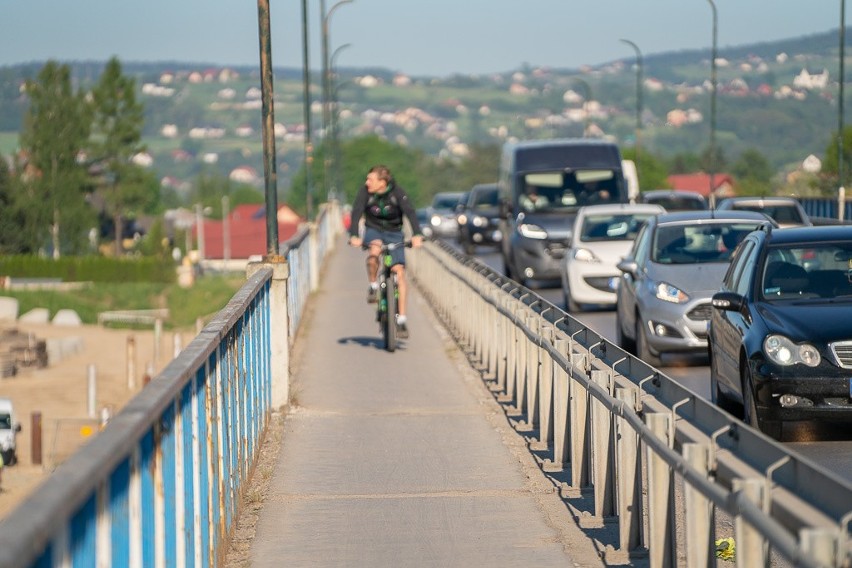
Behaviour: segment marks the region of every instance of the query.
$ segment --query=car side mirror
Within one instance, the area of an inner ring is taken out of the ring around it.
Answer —
[[[625,259],[621,261],[616,265],[617,269],[624,273],[629,274],[634,277],[636,277],[638,272],[638,265],[635,260],[631,259]]]
[[[17,434],[17,432],[21,432],[22,428],[20,423],[16,423],[14,427],[14,430]]]
[[[711,304],[714,308],[727,311],[740,311],[744,304],[744,298],[742,295],[732,292],[718,292],[712,296]]]

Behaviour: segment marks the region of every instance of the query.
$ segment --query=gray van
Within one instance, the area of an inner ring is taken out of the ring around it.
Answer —
[[[615,143],[592,139],[552,139],[509,143],[503,146],[498,183],[502,208],[500,225],[503,261],[506,275],[522,283],[532,280],[558,280],[560,276],[560,261],[569,247],[574,219],[579,208],[585,205],[608,203],[627,203],[629,199],[619,148]]]

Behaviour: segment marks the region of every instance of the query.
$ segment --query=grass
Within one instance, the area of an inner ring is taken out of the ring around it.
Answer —
[[[47,308],[52,318],[59,309],[74,309],[85,324],[96,324],[98,312],[114,310],[130,310],[168,308],[170,316],[164,323],[165,328],[179,328],[194,325],[198,318],[207,318],[222,309],[245,281],[242,277],[207,276],[196,280],[192,288],[184,289],[175,284],[133,283],[94,283],[83,289],[65,292],[44,290],[34,291],[7,290],[2,292],[3,296],[15,298],[19,301],[19,314],[23,314],[34,308]]]

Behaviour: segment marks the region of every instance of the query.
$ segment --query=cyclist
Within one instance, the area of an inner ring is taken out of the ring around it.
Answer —
[[[361,247],[364,242],[368,243],[367,272],[370,287],[368,291],[368,302],[375,302],[378,285],[377,278],[382,244],[403,242],[403,219],[408,218],[413,235],[411,241],[413,247],[421,246],[423,238],[414,207],[404,190],[396,184],[388,167],[381,165],[376,165],[369,170],[365,183],[358,192],[352,205],[349,244],[354,247]],[[397,322],[399,338],[408,338],[406,307],[406,292],[404,247],[400,247],[392,249],[393,265],[392,270],[396,273],[399,296]],[[359,221],[363,215],[364,221],[364,231],[363,240],[359,235]]]

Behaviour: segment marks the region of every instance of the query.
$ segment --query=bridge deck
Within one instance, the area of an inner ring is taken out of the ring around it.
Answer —
[[[280,451],[258,519],[250,554],[250,566],[436,566],[601,565],[594,543],[573,521],[569,509],[536,464],[522,436],[513,430],[499,404],[434,318],[423,297],[413,290],[409,301],[410,338],[395,354],[383,351],[373,306],[365,303],[364,253],[341,245],[331,256],[296,345],[293,366],[292,409],[285,418]]]

